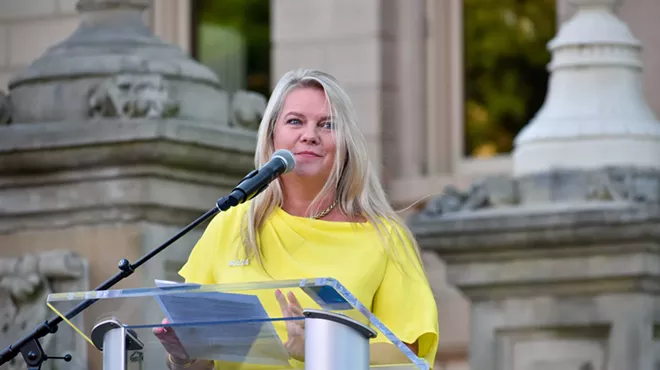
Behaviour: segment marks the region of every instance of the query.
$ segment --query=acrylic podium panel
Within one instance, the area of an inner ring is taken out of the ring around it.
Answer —
[[[222,369],[277,369],[304,368],[302,363],[290,358],[283,344],[287,337],[286,326],[288,321],[304,322],[305,316],[285,317],[276,298],[276,291],[280,289],[284,293],[293,292],[303,308],[332,313],[347,317],[369,327],[376,333],[376,337],[369,340],[370,368],[406,370],[430,369],[428,362],[419,358],[343,286],[336,280],[327,278],[233,284],[203,285],[190,284],[162,285],[147,288],[49,294],[48,305],[92,345],[97,338],[92,337],[92,327],[105,320],[113,319],[137,337],[142,346],[140,350],[129,352],[129,368],[152,369],[164,368],[166,353],[161,343],[154,334],[154,330],[163,326],[162,319],[166,318],[190,357],[219,361]],[[81,303],[90,300],[95,301],[81,313],[84,317],[85,327],[77,327],[67,319],[66,313]]]

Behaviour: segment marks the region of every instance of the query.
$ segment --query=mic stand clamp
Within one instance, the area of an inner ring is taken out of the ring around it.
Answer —
[[[45,354],[41,345],[36,338],[32,339],[23,346],[20,351],[23,356],[29,370],[39,370],[43,362],[49,359],[54,359],[64,360],[65,362],[69,362],[72,360],[72,356],[68,353],[63,356],[49,356]]]

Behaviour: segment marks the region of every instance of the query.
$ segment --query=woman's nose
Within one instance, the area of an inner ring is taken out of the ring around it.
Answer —
[[[313,128],[306,128],[303,132],[301,136],[301,140],[304,142],[308,143],[317,144],[319,140],[318,135],[316,129],[312,127]]]

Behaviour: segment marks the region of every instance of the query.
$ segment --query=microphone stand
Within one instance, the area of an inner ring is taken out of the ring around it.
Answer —
[[[230,208],[261,193],[268,186],[266,185],[253,194],[248,194],[238,187],[228,196],[222,197],[216,202],[216,206],[185,227],[173,236],[132,264],[126,259],[121,259],[117,265],[120,271],[97,287],[94,291],[106,290],[134,273],[136,269],[142,265],[203,222],[220,211],[225,211]],[[68,362],[72,359],[68,354],[63,357],[46,356],[38,339],[58,331],[58,326],[63,320],[61,316],[56,316],[51,319],[40,324],[20,340],[4,349],[0,353],[0,365],[7,363],[21,353],[27,365],[29,370],[40,370],[43,362],[49,359],[62,359]],[[98,299],[90,299],[81,302],[64,315],[68,321],[93,304]],[[253,170],[239,182],[239,184],[257,174],[259,170]]]

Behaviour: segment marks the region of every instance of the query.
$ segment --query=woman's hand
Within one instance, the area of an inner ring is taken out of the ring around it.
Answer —
[[[167,353],[182,363],[188,361],[189,357],[179,339],[174,331],[171,327],[167,326],[162,326],[153,329],[154,335],[159,339]],[[169,323],[166,318],[161,321],[162,325],[167,325]]]
[[[292,358],[300,361],[304,361],[305,349],[305,338],[304,319],[298,320],[285,320],[288,335],[288,339],[285,346]],[[276,298],[281,308],[284,318],[299,317],[303,318],[303,309],[293,293],[294,292],[289,292],[286,297],[278,288],[275,293]]]

